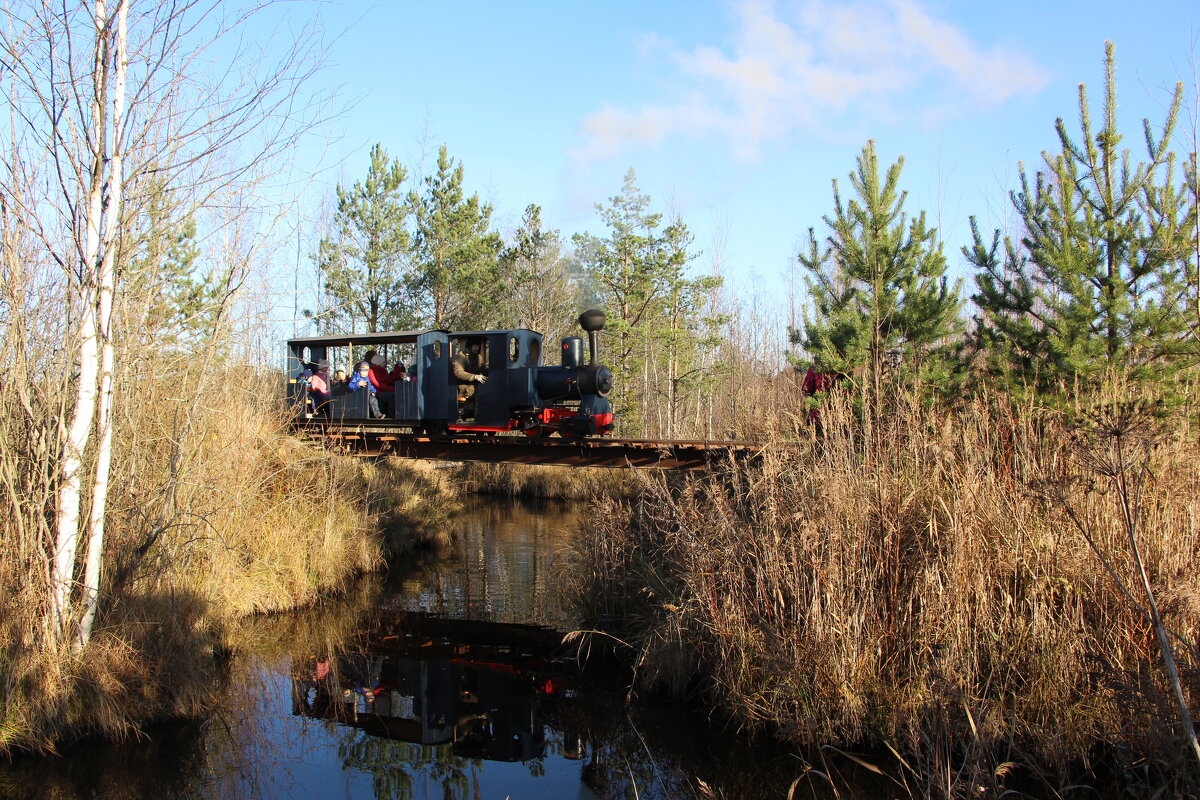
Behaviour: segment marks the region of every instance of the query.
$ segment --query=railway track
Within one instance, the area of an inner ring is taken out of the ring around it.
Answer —
[[[480,435],[451,433],[445,436],[431,436],[411,433],[406,426],[394,426],[382,421],[355,426],[335,426],[311,421],[298,427],[298,433],[308,441],[351,454],[367,456],[385,455],[410,458],[474,462],[604,467],[625,467],[675,470],[704,469],[712,462],[728,458],[751,457],[761,446],[750,442],[613,439],[607,438],[567,439],[554,438],[534,439],[521,435]]]

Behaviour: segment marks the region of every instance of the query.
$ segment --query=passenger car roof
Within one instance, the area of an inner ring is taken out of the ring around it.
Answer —
[[[287,340],[288,345],[317,346],[326,345],[406,343],[416,341],[419,336],[429,333],[450,333],[442,329],[424,329],[420,330],[397,331],[355,334],[340,334],[324,336],[295,338]]]

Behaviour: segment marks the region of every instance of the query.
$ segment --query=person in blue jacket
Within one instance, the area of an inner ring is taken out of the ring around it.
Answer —
[[[356,365],[356,371],[347,384],[347,391],[351,393],[361,390],[368,391],[368,407],[371,418],[383,418],[376,396],[376,389],[369,377],[370,371],[370,365],[366,360]]]

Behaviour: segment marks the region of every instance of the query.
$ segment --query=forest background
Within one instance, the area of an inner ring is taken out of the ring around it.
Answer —
[[[789,300],[733,291],[724,250],[699,248],[684,205],[646,194],[630,167],[592,204],[592,223],[568,233],[547,223],[537,197],[520,198],[520,221],[498,225],[494,199],[472,190],[470,164],[440,141],[406,164],[377,143],[364,170],[311,197],[279,177],[304,173],[306,142],[338,120],[344,97],[319,81],[325,32],[317,25],[221,3],[169,5],[98,1],[59,8],[21,3],[2,12],[9,122],[4,140],[0,337],[6,369],[0,387],[4,523],[0,746],[46,746],[73,723],[119,731],[139,723],[135,714],[103,700],[106,685],[140,695],[155,714],[178,713],[201,701],[158,686],[129,627],[157,612],[181,626],[152,645],[178,657],[220,639],[219,604],[231,615],[304,602],[379,559],[355,535],[334,464],[290,457],[276,400],[284,382],[280,341],[289,334],[431,326],[454,328],[529,327],[560,337],[586,305],[608,310],[603,358],[615,371],[620,433],[653,437],[784,437],[816,443],[818,430],[839,418],[856,431],[843,442],[863,470],[936,418],[988,430],[1010,402],[1031,416],[1020,443],[1043,443],[1045,414],[1096,420],[1119,440],[1131,428],[1088,418],[1097,406],[1168,432],[1142,441],[1146,470],[1163,441],[1176,457],[1194,446],[1196,373],[1200,326],[1196,83],[1159,76],[1161,109],[1143,125],[1120,119],[1114,49],[1097,40],[1087,87],[1045,121],[1041,148],[1022,154],[986,217],[968,217],[962,238],[952,239],[905,193],[904,158],[879,158],[879,139],[864,135],[845,166],[825,165],[820,192],[794,186],[767,199],[779,208],[796,195],[823,195],[823,211],[787,222],[787,236],[798,238]],[[794,14],[864,31],[905,33],[905,61],[923,81],[940,63],[963,66],[955,80],[1007,75],[1000,99],[1041,85],[1031,62],[996,49],[938,49],[931,34],[966,48],[971,42],[911,3],[869,11],[802,4]],[[1161,575],[1144,568],[1134,512],[1122,563],[1144,583],[1143,614],[1116,627],[1140,643],[1157,634],[1165,662],[1159,687],[1185,721],[1190,689],[1173,666],[1154,590],[1190,597],[1197,533],[1185,523],[1154,532],[1155,551],[1183,559]],[[762,59],[742,51],[756,41],[794,55],[797,33],[769,3],[737,6],[743,48],[735,59],[699,48],[684,55],[694,73],[727,77]],[[287,539],[289,502],[315,485],[328,492],[311,550],[289,547],[289,561],[259,548]],[[621,155],[645,115],[590,116],[583,155]],[[834,377],[833,389],[805,398],[800,379],[808,366]],[[734,116],[780,113],[796,97],[773,95]],[[729,121],[709,107],[683,116],[710,133]],[[1186,641],[1195,641],[1195,609],[1180,599],[1174,607]],[[1194,460],[1162,498],[1175,503],[1194,482]],[[1115,558],[1084,525],[1079,541],[1109,565]],[[236,522],[250,514],[275,535],[257,538]],[[998,446],[995,463],[1008,470],[1019,446]],[[1101,461],[1100,476],[1117,480],[1127,462]],[[1100,593],[1104,610],[1126,603],[1121,592]],[[616,118],[626,138],[596,138]],[[91,688],[81,694],[54,690],[75,681]],[[908,435],[895,434],[897,420],[914,420]],[[825,41],[837,64],[847,50]],[[228,590],[240,574],[246,595]]]

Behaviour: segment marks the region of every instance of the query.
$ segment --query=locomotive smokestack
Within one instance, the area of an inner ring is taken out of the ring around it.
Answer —
[[[607,318],[603,311],[592,309],[581,314],[578,321],[581,326],[589,334],[589,364],[594,366],[597,362],[598,352],[598,343],[597,332],[603,329]]]

